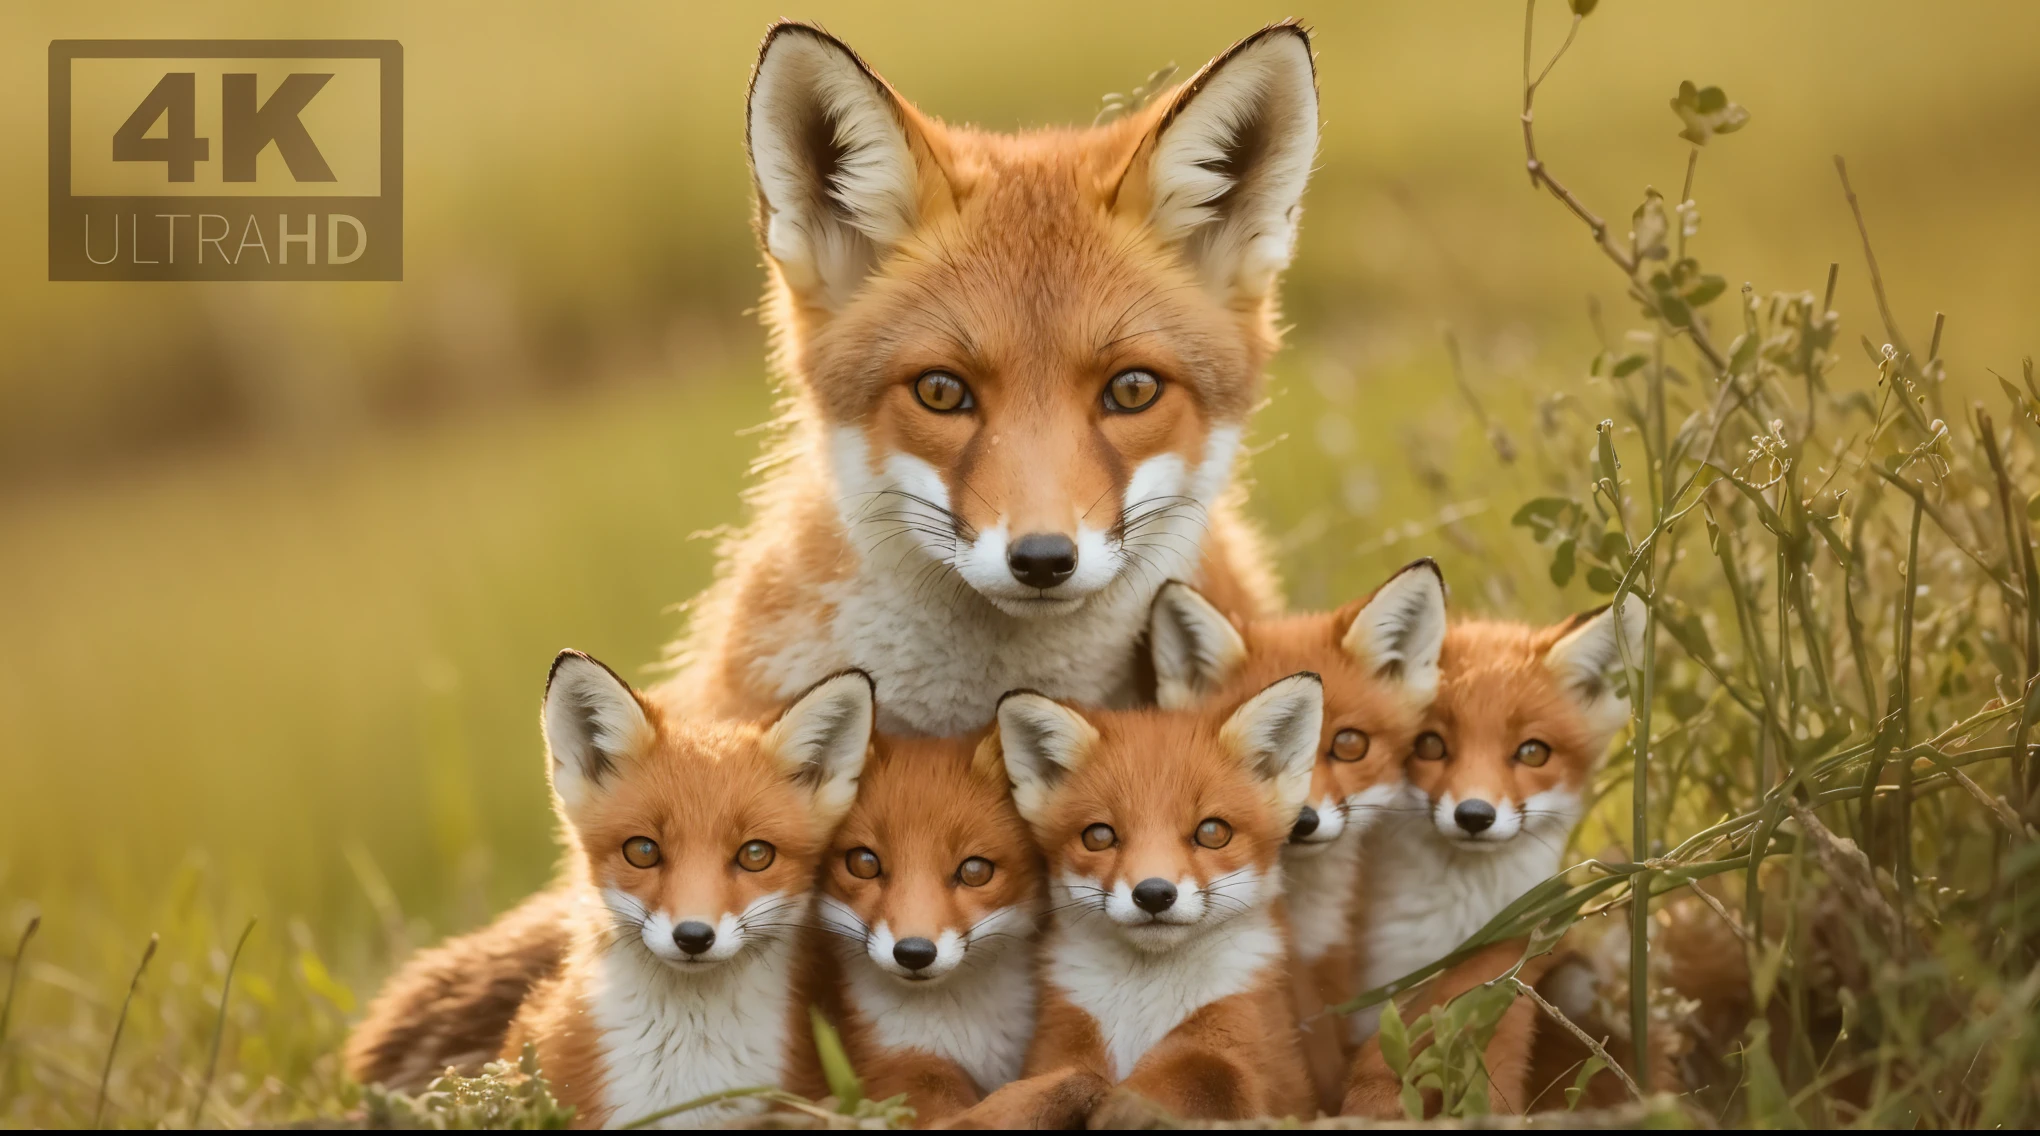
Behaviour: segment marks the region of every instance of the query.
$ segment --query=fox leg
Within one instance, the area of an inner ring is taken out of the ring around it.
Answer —
[[[1073,1067],[1033,1076],[1005,1085],[975,1104],[934,1126],[967,1129],[1065,1129],[1082,1127],[1085,1120],[1111,1087],[1105,1078],[1089,1070]]]

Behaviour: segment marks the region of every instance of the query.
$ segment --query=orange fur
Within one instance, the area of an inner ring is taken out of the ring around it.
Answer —
[[[782,1002],[745,1006],[746,1014],[786,1016],[785,1058],[791,1059],[806,1038],[803,1009],[792,995],[793,929],[805,921],[818,862],[839,819],[869,738],[869,683],[859,675],[848,681],[863,693],[862,734],[848,724],[834,751],[852,756],[832,771],[806,755],[816,746],[788,730],[827,689],[803,698],[775,723],[683,722],[667,717],[606,670],[612,717],[585,691],[600,682],[593,661],[563,653],[548,689],[545,721],[559,816],[570,843],[571,892],[564,918],[571,944],[560,971],[536,984],[510,1024],[501,1052],[511,1058],[531,1043],[556,1098],[575,1109],[576,1127],[599,1127],[687,1099],[648,1101],[620,1082],[643,1074],[618,1068],[618,1045],[639,1047],[656,1026],[677,1037],[715,1028],[683,1012],[661,1012],[670,989],[684,999],[778,951],[789,960],[781,972]],[[727,958],[687,952],[676,942],[689,919],[706,921],[737,949]],[[619,1004],[636,1017],[621,1030],[612,1019]],[[746,1111],[740,1106],[697,1118],[713,1122]],[[605,726],[624,717],[639,725],[626,729]]]
[[[859,929],[824,911],[807,953],[801,1002],[819,1005],[838,1026],[847,1055],[873,1100],[905,1093],[921,1127],[934,1125],[967,1108],[1004,1082],[980,1083],[959,1059],[923,1033],[920,1044],[900,1044],[895,1034],[927,1024],[892,1005],[895,1023],[876,1019],[890,1008],[864,1003],[845,972],[854,971],[885,994],[936,1000],[922,1012],[942,1013],[959,1034],[972,1024],[1005,1026],[1024,1040],[1028,1022],[974,1023],[958,1021],[981,1005],[957,988],[1000,979],[985,972],[1005,963],[1023,976],[1031,969],[1033,923],[1041,906],[1042,870],[1032,837],[1014,807],[996,745],[971,738],[939,740],[885,738],[866,764],[856,799],[823,860],[820,893],[862,923]],[[867,958],[867,950],[915,937],[939,941],[948,932],[968,942],[961,962],[924,986]],[[818,1059],[804,1049],[788,1084],[804,1095],[819,1097],[826,1092]],[[967,883],[962,865],[975,856],[991,864],[989,881]],[[868,879],[852,873],[852,853],[874,856],[879,874]],[[1009,927],[977,928],[1000,912],[1013,912]],[[998,1063],[980,1047],[970,1062],[981,1067]],[[887,929],[882,944],[871,937],[881,924]]]
[[[1425,806],[1425,820],[1388,833],[1369,854],[1385,873],[1395,871],[1393,840],[1470,843],[1471,834],[1442,835],[1453,802],[1486,801],[1506,817],[1511,809],[1528,824],[1557,795],[1577,803],[1614,730],[1609,698],[1599,679],[1557,666],[1554,652],[1602,614],[1594,611],[1545,628],[1505,622],[1466,622],[1452,626],[1443,646],[1439,692],[1422,724],[1423,736],[1437,735],[1443,755],[1427,758],[1419,746],[1404,763],[1412,798]],[[1504,1013],[1485,1049],[1492,1109],[1519,1113],[1555,1089],[1550,1083],[1533,1083],[1533,1064],[1555,1076],[1557,1061],[1535,1061],[1540,1047],[1571,1051],[1578,1043],[1554,1023],[1539,1021],[1540,1010],[1528,998],[1518,998]],[[1496,943],[1455,965],[1412,995],[1401,1011],[1406,1020],[1506,974],[1522,960],[1525,941]],[[1341,1112],[1386,1119],[1401,1118],[1400,1082],[1383,1061],[1377,1040],[1368,1040],[1355,1059]],[[1455,851],[1455,872],[1472,872],[1488,866],[1463,857],[1513,855],[1508,849],[1524,841],[1542,841],[1556,869],[1561,836],[1523,830],[1501,849]],[[1553,964],[1548,955],[1524,963],[1518,976],[1534,985]],[[1524,760],[1520,747],[1534,741],[1549,748],[1541,765]],[[1361,906],[1362,926],[1385,917],[1372,903]],[[1514,896],[1495,895],[1482,901],[1501,904]]]
[[[1279,858],[1295,805],[1281,804],[1267,782],[1253,775],[1224,728],[1226,712],[1145,710],[1087,713],[1095,737],[1074,769],[1061,776],[1029,818],[1057,879],[1095,881],[1074,886],[1075,900],[1063,900],[1044,945],[1040,1011],[1025,1078],[994,1093],[959,1119],[967,1127],[1054,1127],[1075,1125],[1105,1101],[1115,1085],[1173,1116],[1189,1119],[1233,1119],[1269,1115],[1310,1116],[1314,1110],[1288,990],[1286,924],[1279,901],[1265,897],[1276,946],[1254,972],[1240,976],[1237,991],[1193,1007],[1122,1070],[1111,1039],[1125,1024],[1103,1021],[1080,1002],[1097,993],[1072,986],[1068,965],[1083,949],[1075,936],[1110,919],[1096,888],[1111,892],[1144,880],[1195,881],[1201,888],[1257,872],[1262,880],[1279,880]],[[1198,844],[1193,833],[1209,817],[1230,825],[1230,840],[1217,849]],[[1158,968],[1204,943],[1193,939],[1149,948]],[[1089,848],[1084,834],[1100,823],[1112,826],[1117,841],[1103,850]],[[1226,936],[1229,924],[1221,923],[1204,936]],[[1131,996],[1146,1001],[1150,992],[1136,988]],[[1252,916],[1232,915],[1235,928]]]

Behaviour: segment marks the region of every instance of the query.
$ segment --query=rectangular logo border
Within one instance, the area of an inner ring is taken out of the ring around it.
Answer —
[[[82,58],[372,58],[380,61],[381,131],[381,199],[395,198],[398,242],[393,280],[402,280],[403,106],[403,47],[397,40],[247,40],[233,39],[139,40],[55,39],[49,43],[48,234],[50,264],[55,265],[59,251],[57,225],[60,202],[74,200],[71,191],[71,61]]]

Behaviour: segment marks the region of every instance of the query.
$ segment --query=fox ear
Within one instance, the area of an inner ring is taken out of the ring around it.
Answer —
[[[1169,581],[1160,589],[1152,607],[1149,632],[1152,659],[1157,681],[1157,702],[1165,709],[1184,709],[1212,692],[1245,660],[1246,648],[1242,636],[1229,620],[1196,590],[1181,582]]]
[[[542,727],[548,751],[551,784],[564,806],[571,811],[594,798],[622,767],[645,756],[655,741],[655,727],[631,687],[601,662],[581,652],[566,649],[556,656],[549,674],[542,709]]]
[[[1273,683],[1235,711],[1220,730],[1220,740],[1270,784],[1272,800],[1281,816],[1292,818],[1308,797],[1323,720],[1323,691],[1320,676],[1303,671]]]
[[[1624,653],[1633,659],[1641,655],[1646,618],[1643,599],[1630,595],[1623,604],[1619,625],[1613,605],[1578,614],[1555,629],[1559,636],[1545,654],[1544,663],[1577,702],[1597,740],[1594,748],[1601,749],[1629,719],[1629,699],[1610,682],[1609,672],[1621,666]]]
[[[831,825],[845,813],[852,802],[872,738],[875,715],[873,680],[862,671],[850,670],[828,677],[794,700],[767,733],[766,744],[796,781],[813,790],[818,811]]]
[[[1014,801],[1023,818],[1035,824],[1043,818],[1050,795],[1064,777],[1079,766],[1099,740],[1098,731],[1077,712],[1032,691],[1014,691],[1001,698],[997,711],[997,733],[1006,771],[1014,787]]]
[[[1148,218],[1163,240],[1176,245],[1210,285],[1231,297],[1258,299],[1271,293],[1276,277],[1291,261],[1302,196],[1318,142],[1318,100],[1308,32],[1292,22],[1268,26],[1213,60],[1181,88],[1160,114],[1130,173],[1138,180],[1143,154],[1146,162],[1144,181],[1137,180],[1127,201],[1146,204]]]
[[[1428,706],[1435,696],[1439,680],[1439,659],[1446,631],[1447,615],[1442,574],[1434,561],[1426,557],[1405,566],[1358,607],[1342,639],[1342,649],[1381,678],[1395,684],[1418,706]]]
[[[747,140],[759,201],[759,228],[765,250],[790,288],[807,302],[831,311],[841,307],[879,258],[911,232],[917,215],[917,167],[908,133],[909,113],[894,93],[850,48],[814,26],[781,22],[766,35],[752,79],[747,116]]]

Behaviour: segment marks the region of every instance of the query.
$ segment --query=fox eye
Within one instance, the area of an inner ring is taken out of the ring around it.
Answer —
[[[1228,844],[1233,834],[1232,827],[1225,821],[1216,817],[1203,820],[1197,827],[1194,834],[1195,843],[1203,847],[1213,849],[1221,848]]]
[[[1515,751],[1515,759],[1523,765],[1531,767],[1541,767],[1547,762],[1551,754],[1550,747],[1541,740],[1531,739],[1522,743]]]
[[[761,840],[753,840],[747,842],[739,848],[736,858],[737,865],[747,871],[754,872],[763,871],[773,863],[776,858],[776,849],[772,844]]]
[[[1161,380],[1152,373],[1142,370],[1127,370],[1113,377],[1108,384],[1105,394],[1106,410],[1120,412],[1136,412],[1145,409],[1155,401],[1161,389]]]
[[[1337,731],[1333,737],[1330,754],[1333,759],[1344,762],[1355,762],[1365,757],[1369,750],[1370,740],[1366,732],[1352,728],[1345,728]]]
[[[1117,841],[1116,831],[1110,826],[1102,823],[1089,825],[1080,835],[1084,846],[1090,851],[1103,851],[1115,845]]]
[[[879,875],[882,867],[880,857],[868,847],[859,847],[846,852],[845,861],[846,868],[852,876],[861,879],[872,879]]]
[[[661,855],[658,844],[648,837],[638,836],[626,840],[622,847],[623,856],[630,865],[641,869],[649,869],[660,863]]]
[[[1441,736],[1435,732],[1426,731],[1416,739],[1414,750],[1415,756],[1423,760],[1432,761],[1443,760],[1447,755],[1447,748]]]
[[[973,856],[963,861],[958,870],[958,880],[968,887],[981,887],[990,882],[995,872],[995,867],[991,861],[982,857]]]
[[[968,387],[958,377],[943,371],[929,371],[918,377],[913,388],[916,399],[923,407],[938,413],[951,413],[971,409],[975,404]]]

